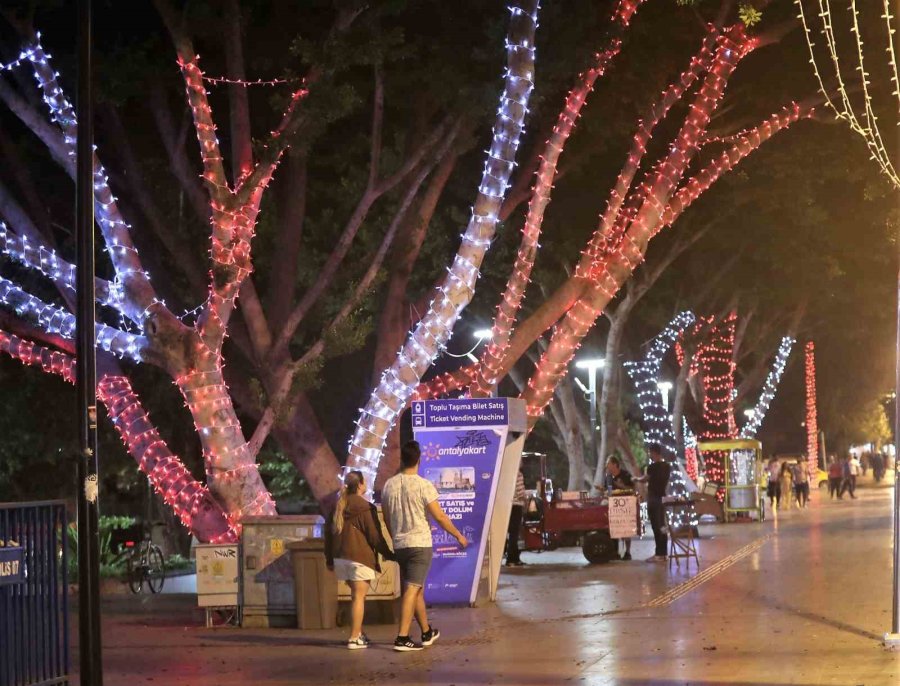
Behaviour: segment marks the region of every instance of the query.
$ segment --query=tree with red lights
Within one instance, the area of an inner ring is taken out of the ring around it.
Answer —
[[[492,341],[478,363],[420,385],[416,394],[421,398],[465,388],[477,396],[504,377],[537,339],[549,332],[549,340],[521,397],[527,401],[532,424],[543,414],[579,345],[643,261],[649,243],[662,229],[673,224],[690,205],[718,179],[775,134],[812,115],[815,100],[792,103],[759,124],[735,133],[718,135],[709,129],[710,120],[719,108],[728,82],[741,61],[755,50],[778,41],[786,27],[780,26],[752,37],[742,23],[729,25],[711,24],[698,54],[692,59],[689,68],[665,90],[641,120],[621,172],[612,189],[607,206],[570,277],[552,293],[521,323],[516,323],[521,300],[518,274],[509,281],[517,287],[506,292],[499,306]],[[688,108],[675,135],[666,135],[667,146],[651,145],[651,136],[674,105],[686,99]],[[653,164],[644,162],[649,150],[662,150]],[[536,239],[526,231],[523,235],[523,247]],[[553,182],[538,176],[536,188]]]
[[[97,280],[97,297],[107,321],[118,315],[120,325],[97,324],[97,344],[102,353],[98,395],[127,448],[157,492],[201,540],[232,540],[245,516],[275,514],[275,505],[260,475],[256,457],[270,432],[287,445],[300,434],[302,472],[321,500],[337,490],[339,465],[331,450],[315,450],[325,442],[303,391],[304,378],[320,369],[322,357],[340,348],[342,335],[377,278],[391,244],[427,177],[451,152],[467,123],[457,109],[442,116],[425,103],[417,132],[398,155],[383,139],[385,78],[377,49],[363,50],[360,60],[369,65],[374,83],[368,176],[354,209],[312,283],[294,300],[303,197],[289,198],[280,238],[285,241],[272,260],[279,292],[263,301],[254,281],[254,237],[267,188],[287,155],[290,173],[304,176],[304,138],[313,135],[323,108],[305,105],[310,92],[325,86],[353,49],[340,43],[365,14],[377,39],[380,16],[361,7],[338,7],[318,62],[313,60],[301,78],[250,82],[244,74],[239,3],[231,0],[225,24],[226,77],[211,77],[202,72],[184,13],[164,0],[155,3],[174,44],[203,172],[198,184],[184,152],[184,132],[172,126],[166,105],[153,107],[173,171],[198,216],[208,223],[208,278],[184,238],[167,223],[138,181],[141,168],[127,138],[116,141],[142,216],[190,281],[206,290],[206,298],[189,324],[166,304],[148,274],[99,154],[93,160],[97,220],[115,277]],[[71,178],[77,130],[76,115],[37,33],[18,17],[8,15],[25,40],[19,58],[3,66],[4,73],[32,72],[50,116],[43,115],[34,100],[4,82],[0,96],[13,115],[31,130]],[[71,345],[75,319],[66,309],[39,297],[14,281],[0,277],[0,301],[17,312],[0,333],[0,349],[16,359],[72,381]],[[135,362],[153,365],[172,378],[191,415],[203,452],[206,482],[198,482],[158,432],[126,372]],[[532,86],[536,0],[510,7],[505,90],[494,131],[510,135],[497,169],[510,169]],[[309,345],[299,355],[292,344],[300,327],[333,289],[342,266],[375,201],[401,187],[403,191],[390,223],[360,279]],[[28,270],[48,278],[68,302],[74,285],[74,267],[55,252],[52,234],[40,230],[4,186],[1,198],[3,252]],[[252,138],[249,87],[277,85],[290,92],[269,134]],[[228,88],[230,156],[219,141],[208,85]],[[225,370],[225,339],[236,330],[233,343],[254,365],[262,397],[257,399],[242,364],[235,375]],[[245,434],[233,400],[257,419],[252,435]],[[123,124],[114,111],[107,112],[114,130]],[[234,324],[240,295],[240,321]]]

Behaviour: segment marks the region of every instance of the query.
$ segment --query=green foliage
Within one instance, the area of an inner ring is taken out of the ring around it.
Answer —
[[[643,471],[649,462],[649,457],[645,448],[645,437],[639,423],[626,419],[625,424],[629,439],[629,443],[631,450],[640,469]]]
[[[313,500],[308,484],[301,476],[292,462],[280,451],[275,452],[261,459],[259,463],[259,470],[269,491],[276,501],[280,502],[291,499],[309,501]]]
[[[122,516],[101,516],[98,521],[100,541],[99,555],[100,569],[100,575],[104,578],[118,578],[123,576],[126,570],[127,552],[120,546],[113,547],[112,540],[114,532],[128,529],[134,526],[136,522],[135,518]],[[75,582],[78,578],[78,534],[77,525],[73,522],[67,527],[67,537],[68,555],[67,559],[69,580]]]

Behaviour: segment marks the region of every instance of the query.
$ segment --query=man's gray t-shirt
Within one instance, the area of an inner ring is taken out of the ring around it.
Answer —
[[[427,515],[427,506],[438,499],[438,492],[431,482],[417,475],[398,474],[387,481],[382,489],[382,504],[387,508],[390,519],[390,528],[392,533],[394,549],[421,547],[432,548],[431,528]]]

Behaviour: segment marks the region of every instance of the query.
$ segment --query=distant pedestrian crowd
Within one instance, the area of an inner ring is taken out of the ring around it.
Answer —
[[[810,480],[808,463],[804,460],[786,461],[781,461],[773,457],[769,462],[767,468],[767,493],[772,510],[790,508],[795,505],[800,509],[808,506],[810,494]]]
[[[772,510],[808,507],[811,477],[806,460],[780,460],[774,457],[769,462],[766,469],[767,487],[767,496]],[[864,453],[860,458],[851,453],[843,457],[831,456],[828,463],[827,474],[828,491],[831,499],[843,500],[848,493],[851,499],[856,499],[857,481],[860,475],[865,476],[870,468],[876,484],[884,478],[886,471],[885,457],[879,453]]]

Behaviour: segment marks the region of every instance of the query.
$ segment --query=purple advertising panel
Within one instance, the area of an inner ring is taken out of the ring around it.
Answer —
[[[438,491],[441,507],[469,542],[468,548],[461,549],[456,540],[435,524],[432,525],[434,552],[433,564],[427,580],[425,594],[427,602],[438,604],[467,604],[473,602],[483,561],[488,528],[488,519],[493,502],[500,461],[505,445],[507,430],[505,426],[493,427],[469,427],[453,429],[415,429],[416,439],[423,449],[419,475],[432,482]]]

